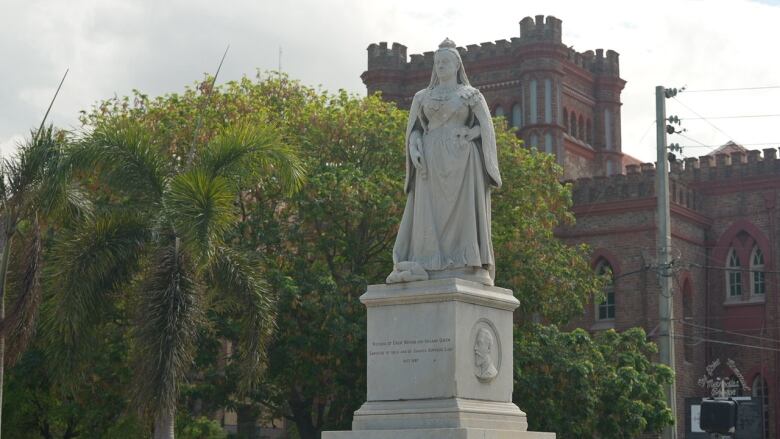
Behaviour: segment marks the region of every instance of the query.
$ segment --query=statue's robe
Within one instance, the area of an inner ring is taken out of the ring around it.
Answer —
[[[417,262],[427,271],[472,267],[485,268],[493,274],[495,266],[491,235],[491,208],[490,195],[491,187],[501,187],[501,179],[498,166],[495,132],[489,110],[482,94],[471,86],[459,85],[450,99],[436,99],[432,89],[424,89],[416,94],[412,103],[406,133],[406,182],[407,202],[393,250],[394,262]],[[422,137],[424,170],[419,172],[412,162],[412,139],[418,135]],[[466,140],[465,131],[478,126],[480,136],[472,140]]]

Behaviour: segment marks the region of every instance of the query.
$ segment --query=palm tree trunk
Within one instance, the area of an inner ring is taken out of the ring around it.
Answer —
[[[174,439],[174,411],[172,410],[169,412],[157,414],[155,418],[154,431],[153,439]]]
[[[8,267],[10,256],[11,243],[12,239],[6,234],[2,233],[3,241],[2,255],[0,257],[0,321],[5,320],[5,287]],[[4,335],[0,333],[0,435],[2,430],[2,418],[3,396],[4,374],[5,339]]]

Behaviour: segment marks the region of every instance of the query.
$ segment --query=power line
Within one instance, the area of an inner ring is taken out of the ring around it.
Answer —
[[[687,109],[706,122],[715,129],[720,132],[724,135],[729,139],[735,138],[731,136],[721,129],[697,112],[691,108],[675,97],[673,99],[685,108]]]
[[[642,142],[649,132],[651,127],[652,128],[655,124],[656,122],[655,120],[651,120],[651,122],[646,129],[637,143],[637,145],[641,145]]]
[[[693,89],[695,90],[685,89],[684,92],[687,93],[692,93],[715,92],[727,92],[734,91],[755,90],[780,89],[780,86],[758,86],[754,87],[748,87],[730,88],[708,89]]]
[[[727,271],[736,272],[740,272],[744,271],[757,273],[757,272],[777,274],[780,274],[780,270],[774,270],[754,269],[739,267],[725,267],[708,265],[704,265],[693,263],[688,263],[688,267],[695,267],[709,269],[713,269]]]
[[[740,143],[739,146],[765,146],[780,145],[780,141],[778,142],[772,142],[750,143]],[[708,145],[701,143],[697,145],[681,145],[681,147],[686,148],[718,148],[724,145]],[[683,135],[685,137],[692,141],[699,142],[688,137]]]
[[[726,330],[696,324],[687,322],[683,319],[678,320],[683,324],[689,326],[706,330],[719,333],[730,334],[769,342],[774,343],[780,343],[780,340],[752,335]]]
[[[700,145],[697,147],[711,147],[685,134],[681,133],[675,133],[685,138],[698,144]]]
[[[780,349],[768,347],[753,345],[739,343],[729,342],[719,340],[711,339],[704,337],[688,336],[677,334],[673,334],[673,337],[678,338],[709,342],[710,343],[728,345],[769,351],[776,352],[780,352]]]
[[[780,114],[761,114],[757,115],[745,115],[723,116],[713,116],[705,118],[704,117],[686,118],[680,118],[680,121],[694,121],[710,119],[710,120],[719,119],[730,119],[753,118],[763,118],[780,117]]]

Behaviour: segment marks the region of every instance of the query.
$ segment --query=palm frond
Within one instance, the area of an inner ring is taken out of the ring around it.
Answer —
[[[119,192],[131,194],[137,198],[156,203],[162,197],[166,184],[167,178],[171,171],[170,162],[151,139],[149,131],[131,121],[122,120],[109,124],[102,125],[73,147],[69,156],[70,166],[87,173],[97,172],[105,183],[112,189]]]
[[[159,248],[150,271],[141,286],[140,309],[135,337],[137,342],[137,399],[140,406],[156,414],[169,413],[175,408],[180,384],[186,379],[186,374],[192,365],[194,348],[198,329],[203,320],[202,289],[195,277],[195,267],[181,246],[177,245],[174,240]]]
[[[5,363],[8,367],[13,366],[27,347],[34,333],[40,304],[42,300],[41,277],[41,270],[43,255],[40,227],[36,220],[31,229],[30,237],[24,240],[25,254],[18,261],[12,269],[9,278],[8,296],[13,299],[13,304],[5,319],[0,324],[0,333],[6,338]]]
[[[49,163],[43,170],[38,188],[32,193],[29,209],[39,210],[44,217],[53,217],[66,221],[76,218],[84,218],[93,214],[93,206],[84,188],[74,180],[72,165],[68,157],[67,145],[56,145],[56,153],[50,157]]]
[[[230,188],[226,179],[219,176],[211,176],[199,170],[182,173],[173,178],[165,197],[166,213],[174,225],[177,236],[181,237],[186,245],[198,259],[204,261],[210,258],[225,233],[235,220],[235,209],[234,205],[235,193]]]
[[[10,210],[20,212],[42,180],[47,168],[54,157],[59,154],[59,146],[56,138],[56,133],[52,127],[48,127],[37,133],[33,134],[31,138],[20,144],[14,156],[4,159],[2,163],[2,173],[4,178],[5,206],[6,213]]]
[[[240,373],[239,389],[243,392],[249,392],[255,389],[265,367],[267,347],[275,329],[276,307],[276,298],[261,275],[260,265],[247,254],[233,249],[223,247],[219,248],[208,272],[208,281],[223,300],[232,304],[227,308],[233,310],[240,323],[241,333],[238,340],[237,353],[237,363]]]
[[[126,214],[120,215],[105,214],[79,224],[77,228],[62,234],[52,247],[51,256],[44,271],[46,289],[52,293],[44,304],[45,316],[43,329],[52,342],[50,354],[58,364],[62,364],[64,369],[71,367],[75,357],[84,346],[85,337],[105,313],[111,302],[111,294],[130,282],[139,269],[139,263],[150,235],[143,218]]]
[[[251,124],[245,123],[228,128],[210,142],[200,156],[199,167],[211,175],[222,175],[234,182],[237,187],[243,189],[256,185],[266,178],[274,178],[283,189],[290,193],[300,188],[304,180],[304,167],[295,150],[283,142],[278,132],[271,125],[259,123]]]

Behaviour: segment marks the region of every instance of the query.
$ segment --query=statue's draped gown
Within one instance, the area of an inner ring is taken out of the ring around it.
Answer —
[[[417,262],[426,270],[443,270],[462,267],[478,267],[493,270],[494,260],[491,236],[490,203],[490,191],[479,141],[464,139],[467,128],[479,123],[468,102],[475,99],[467,99],[457,93],[437,98],[430,91],[421,97],[419,114],[410,113],[410,118],[420,118],[410,122],[422,135],[425,172],[416,169],[409,185],[407,202],[394,248],[394,262],[409,261]]]

